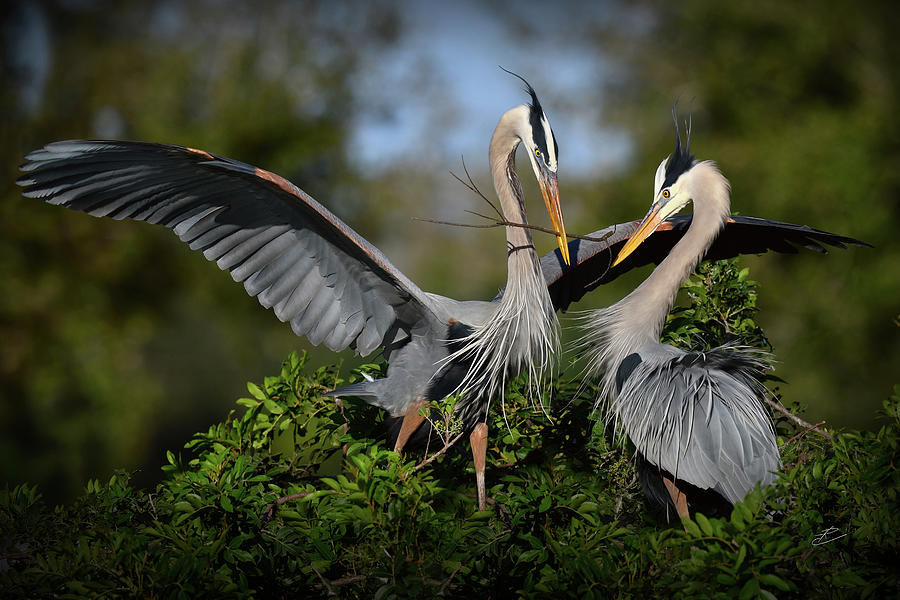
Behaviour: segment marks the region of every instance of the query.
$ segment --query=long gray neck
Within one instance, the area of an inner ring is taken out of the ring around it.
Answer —
[[[683,184],[694,200],[695,210],[690,227],[684,236],[672,249],[667,256],[645,281],[619,303],[627,306],[630,314],[628,320],[634,324],[636,332],[632,337],[639,344],[637,331],[642,331],[647,342],[658,342],[667,314],[671,310],[680,287],[704,256],[724,225],[730,212],[729,186],[727,181],[709,160],[692,167],[689,179]]]
[[[546,373],[552,368],[559,349],[559,326],[540,267],[529,229],[507,226],[506,231],[508,259],[507,284],[502,298],[495,303],[491,317],[475,327],[464,346],[450,357],[470,360],[472,365],[460,388],[476,392],[466,395],[472,400],[486,397],[488,401],[503,391],[507,375],[527,370],[530,382],[539,390]],[[521,111],[526,107],[518,107],[509,111],[501,118],[490,144],[490,161],[493,180],[503,214],[507,221],[524,223],[526,219],[523,196],[515,167],[515,151],[521,141],[514,124],[522,119]],[[463,412],[476,409],[476,403],[464,402]]]
[[[661,331],[681,285],[704,256],[724,225],[730,213],[729,183],[710,160],[693,166],[683,185],[694,202],[695,210],[691,224],[683,238],[674,246],[667,256],[645,281],[623,299],[610,307],[589,312],[583,317],[585,333],[580,342],[589,361],[587,369],[592,372],[604,372],[602,396],[611,397],[615,394],[614,381],[618,366],[625,357],[650,344],[658,344]]]
[[[526,223],[526,212],[524,204],[524,194],[515,167],[515,158],[516,150],[521,141],[519,137],[511,132],[507,122],[509,112],[501,120],[492,138],[489,153],[492,177],[503,215],[508,222]],[[523,254],[537,265],[538,258],[533,246],[531,231],[525,228],[506,226],[506,233],[510,275],[513,271],[515,262],[519,262],[517,254]]]

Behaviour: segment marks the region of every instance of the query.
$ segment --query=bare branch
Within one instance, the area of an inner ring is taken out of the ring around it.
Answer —
[[[811,424],[790,412],[784,407],[780,403],[776,402],[767,396],[765,399],[769,406],[785,415],[801,427],[803,427],[807,430],[813,430],[834,442],[834,437],[825,430],[820,428],[816,425]],[[821,425],[825,422],[817,424]]]
[[[821,421],[814,426],[808,427],[799,432],[786,441],[783,445],[788,446],[804,436],[808,433],[813,430],[819,431],[818,427],[825,424],[825,421]],[[822,432],[819,432],[825,435],[827,435]]]
[[[504,226],[517,227],[535,230],[557,236],[556,232],[551,229],[525,223],[519,223],[502,220],[495,221],[487,224],[470,224],[453,222],[420,217],[413,217],[414,220],[437,224],[473,228],[479,228],[483,229]],[[604,242],[615,232],[610,232],[601,237],[596,237],[573,234],[566,234],[566,237],[573,239],[580,239],[595,242]]]
[[[337,595],[334,589],[318,570],[313,563],[310,563],[310,566],[312,569],[320,579],[322,583],[328,592],[328,596],[335,596]]]
[[[505,217],[504,216],[498,207],[484,194],[481,191],[475,183],[471,175],[468,170],[463,157],[461,155],[461,162],[467,178],[467,182],[450,170],[450,174],[472,192],[484,200],[495,212],[501,220]]]
[[[447,587],[460,569],[464,565],[461,561],[453,571],[450,575],[444,582],[438,591],[437,596],[443,596],[445,591]]]
[[[487,220],[491,220],[493,218],[475,211],[469,210],[465,210],[464,212],[483,218]]]
[[[469,183],[472,190],[490,205],[502,220],[504,216],[498,206],[493,203],[478,187],[467,168],[463,156],[461,156],[461,162]]]
[[[461,438],[466,431],[462,431],[458,435],[448,442],[445,443],[444,447],[430,457],[427,458],[418,464],[414,467],[414,471],[420,470],[426,466],[431,463],[438,457],[443,454]]]
[[[467,168],[464,159],[461,155],[461,163],[466,176],[466,181],[452,171],[449,173],[469,190],[484,200],[495,212],[499,219],[489,224],[480,225],[459,223],[425,218],[413,217],[415,220],[453,226],[476,228],[490,228],[502,226],[517,227],[539,231],[554,235],[558,235],[554,230],[524,223],[517,223],[508,221],[496,204],[489,199],[478,187]],[[572,239],[582,239],[587,241],[600,242],[606,241],[615,231],[615,226],[612,231],[600,238],[570,234],[565,236]],[[464,211],[489,221],[493,218],[471,210]]]

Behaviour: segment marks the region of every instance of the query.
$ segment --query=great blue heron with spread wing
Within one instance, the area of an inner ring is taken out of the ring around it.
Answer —
[[[457,391],[456,411],[469,433],[476,470],[479,509],[485,506],[484,474],[489,402],[502,391],[507,375],[527,368],[538,382],[557,354],[559,327],[528,228],[506,227],[508,271],[506,293],[496,301],[459,301],[423,291],[392,265],[383,254],[315,200],[282,177],[256,167],[191,148],[140,142],[100,141],[62,141],[30,153],[21,169],[27,173],[18,180],[24,195],[98,216],[145,221],[170,227],[180,239],[227,271],[280,320],[289,322],[296,334],[336,351],[352,346],[363,357],[382,347],[389,366],[386,378],[353,384],[330,394],[361,397],[403,420],[394,449],[399,451],[424,419],[418,409]],[[503,114],[492,136],[489,151],[490,168],[503,215],[508,222],[526,222],[524,198],[515,167],[516,149],[523,144],[537,179],[565,262],[569,259],[558,192],[556,140],[533,88],[525,82],[531,104],[516,106]]]
[[[588,374],[602,377],[599,399],[609,420],[622,427],[637,449],[636,464],[644,491],[651,503],[665,509],[667,516],[673,507],[680,518],[689,516],[687,493],[711,490],[733,505],[758,483],[769,484],[781,463],[771,419],[761,400],[767,392],[760,381],[769,365],[768,355],[760,350],[732,343],[709,350],[688,351],[659,343],[661,330],[681,284],[709,253],[718,258],[745,251],[735,247],[727,233],[730,226],[768,231],[767,241],[756,242],[757,250],[790,248],[786,241],[821,249],[818,241],[842,247],[847,243],[862,244],[856,240],[798,226],[730,215],[730,184],[712,161],[697,161],[689,151],[690,129],[683,146],[676,126],[676,151],[659,165],[654,181],[654,202],[646,216],[627,240],[610,266],[613,275],[656,229],[683,231],[677,243],[664,242],[642,260],[660,264],[638,288],[610,307],[585,312],[584,333],[578,343],[586,352]],[[584,293],[583,288],[598,284],[583,275],[578,279],[584,284],[566,287],[563,273],[556,303],[565,304]],[[674,217],[675,224],[665,222],[692,200],[695,208],[692,220]],[[754,245],[748,237],[747,251]],[[577,262],[588,262],[577,255]]]

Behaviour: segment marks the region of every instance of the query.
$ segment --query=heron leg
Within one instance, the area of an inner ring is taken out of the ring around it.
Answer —
[[[671,497],[676,509],[679,518],[690,518],[690,514],[688,508],[685,494],[679,489],[673,480],[663,475],[663,481]]]
[[[394,451],[400,453],[412,434],[421,424],[424,421],[425,417],[419,413],[419,409],[427,405],[428,401],[422,401],[415,404],[404,414],[403,419],[399,433],[395,443]]]
[[[486,423],[482,422],[477,424],[470,435],[469,439],[472,451],[475,467],[478,504],[478,511],[484,511],[486,502],[485,477],[484,479],[488,428]]]

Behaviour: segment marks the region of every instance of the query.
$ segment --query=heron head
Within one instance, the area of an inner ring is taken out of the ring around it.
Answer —
[[[540,188],[557,240],[564,262],[568,265],[570,261],[562,212],[559,198],[558,183],[558,148],[555,137],[534,89],[524,78],[510,71],[503,70],[523,81],[531,100],[530,104],[521,106],[523,118],[519,128],[519,136],[528,153],[529,159]]]
[[[661,223],[684,208],[692,199],[690,191],[691,186],[687,185],[693,167],[698,164],[689,147],[691,130],[689,125],[683,146],[678,128],[677,115],[673,107],[676,128],[676,143],[674,152],[660,163],[655,175],[653,203],[638,228],[621,249],[613,265],[617,265],[629,255],[647,238],[652,234]]]

